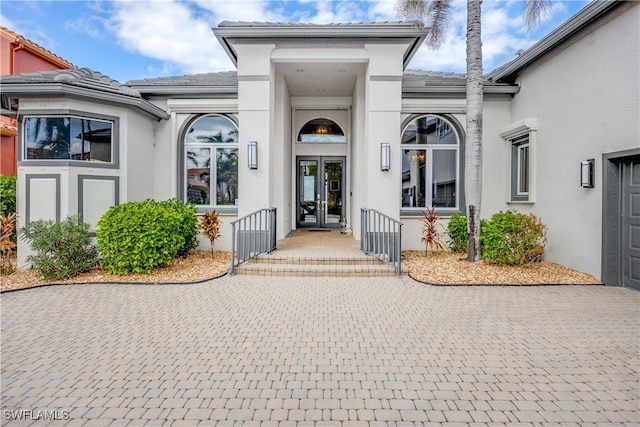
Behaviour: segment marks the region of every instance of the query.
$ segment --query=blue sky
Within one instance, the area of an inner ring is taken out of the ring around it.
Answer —
[[[330,23],[349,22],[399,21],[394,0],[344,1],[314,0],[285,1],[197,0],[63,1],[57,0],[3,0],[0,4],[0,24],[39,44],[80,67],[89,67],[122,82],[142,78],[230,70],[234,68],[210,30],[223,20]],[[483,5],[483,48],[485,73],[513,58],[517,50],[527,48],[584,7],[588,2],[584,0],[560,1],[554,2],[551,11],[539,27],[530,33],[524,32],[522,20],[523,0],[484,0]],[[408,68],[442,71],[465,72],[465,43],[464,36],[466,17],[465,2],[456,0],[446,43],[438,51],[422,47]]]

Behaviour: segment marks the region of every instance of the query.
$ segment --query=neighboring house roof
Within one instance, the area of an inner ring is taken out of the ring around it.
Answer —
[[[556,49],[594,23],[616,9],[623,6],[627,6],[636,3],[631,1],[610,1],[594,1],[590,3],[576,14],[527,50],[519,54],[517,58],[498,68],[489,73],[484,77],[488,80],[498,82],[514,82],[516,77],[525,69],[532,65],[552,51]]]
[[[157,120],[170,118],[165,111],[143,99],[139,92],[104,75],[88,68],[73,68],[75,69],[58,70],[19,74],[11,76],[0,76],[0,90],[3,95],[3,103],[5,97],[44,96],[58,96],[62,95],[125,105],[152,116]],[[10,109],[14,110],[13,105],[9,105]]]
[[[75,68],[75,65],[48,50],[34,42],[16,33],[5,27],[0,26],[0,36],[12,43],[19,45],[22,44],[24,49],[33,53],[40,57],[45,59],[60,68]]]
[[[217,72],[167,77],[151,78],[127,81],[125,85],[130,86],[142,94],[165,95],[176,95],[180,94],[201,95],[218,94],[229,93],[233,94],[237,93],[238,84],[237,73],[233,71]]]
[[[351,42],[355,40],[395,40],[409,42],[409,47],[404,55],[403,66],[407,65],[425,39],[429,28],[421,28],[416,22],[388,22],[366,23],[328,24],[293,23],[257,22],[223,21],[216,27],[211,29],[234,64],[237,64],[237,53],[233,47],[235,43],[250,40],[261,40],[283,41],[289,39],[301,40],[306,39],[322,42],[330,41]]]

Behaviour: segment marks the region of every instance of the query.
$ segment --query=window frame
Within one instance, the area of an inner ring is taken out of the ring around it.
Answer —
[[[57,166],[98,168],[109,169],[119,169],[119,117],[86,112],[81,110],[61,109],[53,110],[25,110],[21,111],[18,117],[19,125],[19,140],[18,155],[19,155],[18,166]],[[33,118],[59,118],[92,120],[97,121],[106,122],[111,124],[111,161],[107,162],[86,160],[70,159],[27,159],[26,121]]]
[[[506,203],[535,203],[536,183],[535,153],[537,130],[537,120],[534,118],[528,118],[512,124],[503,129],[500,135],[506,142],[506,150],[505,157],[506,161],[505,170],[505,199]],[[527,184],[527,191],[522,191],[522,159],[521,150],[527,148],[527,162],[526,169],[528,181]]]
[[[200,120],[207,117],[219,117],[224,119],[234,126],[239,134],[239,127],[237,119],[231,114],[212,112],[193,114],[189,115],[183,123],[178,134],[179,163],[178,184],[178,197],[185,202],[188,202],[187,195],[187,147],[210,148],[209,156],[210,158],[209,170],[210,178],[209,182],[210,188],[210,204],[206,205],[195,205],[200,213],[213,209],[222,214],[237,214],[238,210],[238,204],[229,205],[217,204],[217,195],[216,191],[217,183],[217,158],[219,149],[235,149],[239,158],[239,135],[236,143],[223,142],[205,143],[193,143],[187,144],[187,137],[190,129]],[[237,175],[239,181],[239,162],[238,164]],[[239,186],[237,190],[239,196]]]
[[[400,132],[400,156],[403,157],[405,150],[411,150],[425,153],[425,204],[427,200],[433,201],[433,164],[434,152],[439,151],[452,151],[456,152],[455,160],[456,168],[456,186],[455,193],[456,203],[455,207],[440,207],[436,205],[436,213],[447,216],[455,214],[463,214],[464,200],[464,142],[465,136],[462,125],[453,115],[441,113],[412,113],[403,120]],[[456,137],[456,144],[410,143],[402,143],[403,136],[409,126],[417,120],[426,116],[430,116],[442,120],[448,124],[446,133],[453,132]],[[422,216],[425,209],[431,207],[431,203],[423,207],[410,207],[402,206],[402,199],[400,205],[400,210],[401,216],[408,217],[417,217]],[[403,197],[403,190],[401,186],[401,197]],[[400,173],[403,174],[402,167]]]
[[[529,194],[530,168],[529,159],[529,141],[528,136],[512,141],[512,148],[516,151],[515,160],[515,174],[516,178],[515,189],[515,195],[512,197],[524,197],[528,198]],[[524,156],[524,162],[523,159],[523,152],[527,152]],[[522,187],[526,185],[526,189]],[[524,180],[522,179],[524,174]]]

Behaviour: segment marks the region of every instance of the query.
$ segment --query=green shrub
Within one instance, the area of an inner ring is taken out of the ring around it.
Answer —
[[[150,200],[131,202],[112,207],[100,218],[96,231],[102,266],[112,274],[149,273],[155,267],[172,264],[174,257],[187,252],[197,246],[196,233],[197,216],[193,205],[182,205],[182,202],[172,200],[161,202]]]
[[[97,263],[98,253],[89,233],[89,224],[81,223],[79,215],[67,217],[64,221],[57,223],[42,220],[29,223],[21,231],[22,236],[29,243],[34,253],[28,256],[27,260],[31,265],[31,269],[39,271],[46,280],[57,279],[66,279],[88,270]]]
[[[466,253],[468,246],[467,217],[455,214],[451,216],[448,225],[448,232],[450,240],[449,243],[449,249],[453,252],[457,252]],[[482,248],[483,231],[488,221],[484,219],[480,219],[480,243]]]
[[[3,215],[8,216],[16,212],[16,176],[8,176],[0,175],[0,214]]]
[[[173,210],[180,216],[179,233],[184,239],[184,243],[178,252],[178,256],[185,256],[189,251],[198,247],[197,232],[198,234],[198,224],[197,207],[194,205],[189,203],[185,204],[181,201],[174,198],[159,203],[168,209]]]
[[[468,235],[467,230],[467,218],[458,214],[453,214],[449,220],[447,228],[450,241],[449,242],[449,249],[453,252],[466,252],[467,250]]]
[[[493,215],[490,220],[483,227],[481,234],[483,246],[483,258],[504,265],[521,265],[542,260],[546,238],[547,227],[543,224],[540,218],[533,214],[522,214],[510,209],[509,211],[499,212]]]

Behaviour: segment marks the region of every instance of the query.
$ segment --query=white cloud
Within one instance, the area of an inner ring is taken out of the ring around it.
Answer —
[[[330,23],[395,21],[399,20],[395,6],[396,0],[372,0],[364,1],[342,0],[306,0],[275,2],[264,0],[137,0],[133,1],[97,2],[92,7],[92,13],[68,25],[96,39],[113,38],[129,51],[161,62],[147,68],[147,72],[156,75],[194,73],[233,69],[232,64],[212,33],[211,28],[224,20],[237,21],[306,22],[324,24]],[[529,48],[537,37],[526,35],[522,28],[524,3],[520,0],[484,1],[483,6],[483,45],[485,73],[511,59],[517,50]],[[411,68],[465,72],[466,1],[455,0],[453,6],[448,34],[442,48],[435,50],[423,46],[414,57]],[[555,15],[565,13],[566,5],[554,3],[550,16],[541,28],[549,25]],[[46,34],[42,34],[35,40],[51,48],[46,39]],[[33,30],[29,35],[33,37],[37,34]],[[545,33],[553,28],[545,28]]]
[[[199,73],[231,69],[232,65],[211,31],[211,15],[196,17],[189,4],[170,0],[161,2],[147,0],[143,1],[114,3],[113,15],[109,19],[108,27],[127,50],[175,65],[186,73]]]

